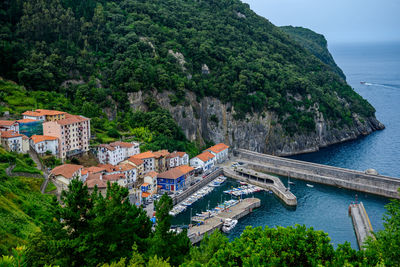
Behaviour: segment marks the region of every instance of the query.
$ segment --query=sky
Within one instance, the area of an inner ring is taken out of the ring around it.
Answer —
[[[253,11],[269,20],[274,24],[278,26],[288,25],[305,27],[322,34],[326,37],[329,43],[351,43],[374,42],[400,41],[400,0],[294,0],[242,0],[243,2],[248,3]]]

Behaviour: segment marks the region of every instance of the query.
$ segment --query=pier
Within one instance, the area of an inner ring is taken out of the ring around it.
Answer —
[[[188,231],[188,236],[192,244],[196,244],[202,240],[205,234],[210,234],[217,230],[221,229],[223,224],[224,219],[228,218],[233,219],[239,219],[245,216],[253,211],[253,209],[260,207],[261,203],[261,200],[256,198],[247,198],[242,200],[236,205],[230,208],[226,211],[221,212],[216,216],[206,219],[202,225],[196,226],[191,227]]]
[[[367,174],[363,172],[313,163],[290,159],[254,152],[242,149],[238,149],[233,152],[240,160],[247,164],[247,168],[250,168],[260,172],[270,173],[317,183],[369,193],[386,197],[400,199],[397,189],[400,187],[400,179],[386,176]]]
[[[373,230],[368,216],[364,207],[363,203],[362,202],[358,204],[351,204],[349,207],[349,215],[351,216],[358,244],[360,249],[364,249],[363,248],[364,243],[368,236],[372,236],[372,232]]]
[[[286,188],[279,178],[274,176],[258,172],[251,169],[246,168],[238,166],[240,167],[229,168],[231,167],[224,167],[224,175],[231,178],[255,185],[260,187],[271,191],[287,205],[290,206],[297,206],[297,199],[295,195]]]

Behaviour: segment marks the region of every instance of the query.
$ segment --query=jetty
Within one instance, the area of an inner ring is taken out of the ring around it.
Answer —
[[[234,154],[238,159],[246,164],[246,167],[261,172],[275,174],[307,181],[317,183],[369,193],[386,197],[400,199],[400,196],[397,191],[400,186],[400,178],[391,177],[379,175],[370,174],[358,171],[341,168],[319,164],[279,157],[250,151],[242,149],[236,149]]]
[[[248,183],[271,191],[288,206],[297,206],[297,199],[295,195],[287,188],[284,185],[279,178],[274,176],[259,172],[251,169],[239,166],[237,167],[224,167],[223,170],[225,176]]]
[[[217,230],[221,230],[224,220],[228,218],[233,219],[239,219],[249,214],[256,208],[260,207],[261,203],[261,200],[257,198],[247,198],[242,200],[237,204],[224,211],[213,217],[204,220],[204,224],[194,226],[188,229],[188,236],[192,244],[196,244],[202,240],[205,234],[210,234]]]
[[[364,250],[363,246],[368,236],[373,236],[372,233],[373,229],[366,211],[362,202],[358,204],[350,204],[349,209],[349,215],[351,216],[359,248]]]

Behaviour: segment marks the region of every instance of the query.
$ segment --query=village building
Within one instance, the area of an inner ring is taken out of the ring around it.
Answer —
[[[217,163],[221,163],[225,161],[228,157],[229,151],[229,146],[228,146],[223,143],[219,143],[205,150],[211,153],[216,157],[216,161]]]
[[[152,195],[157,193],[157,177],[158,173],[153,171],[152,171],[144,175],[144,182],[141,186],[142,192],[147,192],[151,194]]]
[[[24,137],[22,134],[19,134],[13,131],[1,131],[0,134],[0,142],[3,147],[8,151],[10,151],[20,153],[27,153],[29,149],[29,143]],[[25,144],[27,141],[28,145]]]
[[[167,158],[170,153],[169,154],[168,150],[159,150],[152,153],[155,155],[155,170],[159,172],[163,172],[167,170]]]
[[[118,169],[120,173],[124,174],[125,178],[124,186],[125,186],[129,188],[131,187],[135,187],[135,184],[137,180],[137,171],[136,167],[130,164],[126,163],[122,163],[118,165],[117,164],[117,169]]]
[[[180,167],[173,168],[165,172],[161,173],[157,175],[157,185],[159,185],[161,190],[170,191],[176,191],[180,190],[184,188],[186,184],[186,178],[195,170],[187,165],[183,165],[187,167],[180,166]]]
[[[33,135],[30,139],[30,146],[40,155],[45,155],[48,150],[52,155],[59,156],[59,140],[58,138],[53,136],[37,135]]]
[[[137,171],[137,177],[139,178],[143,178],[145,173],[144,170],[144,162],[143,160],[131,157],[130,158],[123,162],[121,163],[127,163],[132,165],[136,167]]]
[[[96,186],[97,188],[99,193],[100,193],[104,196],[106,196],[107,185],[107,181],[103,180],[102,174],[100,173],[90,173],[84,183],[88,188],[89,193],[92,193],[94,190]]]
[[[19,124],[15,121],[4,120],[0,120],[0,131],[12,131],[16,133],[20,133],[19,130]]]
[[[19,133],[26,135],[27,137],[31,137],[33,135],[43,135],[43,127],[42,125],[43,121],[30,119],[20,119],[22,120],[17,120],[17,122],[19,126]]]
[[[206,171],[211,169],[214,166],[215,162],[215,156],[211,153],[207,151],[204,152],[191,159],[190,160],[190,166],[191,166],[197,169],[201,169],[202,171]]]
[[[105,164],[109,163],[115,165],[123,161],[131,156],[135,155],[140,153],[139,143],[134,142],[130,143],[118,141],[108,144],[102,144],[98,146],[97,151],[97,158],[101,164]]]
[[[53,179],[54,179],[54,183],[56,183],[61,190],[66,190],[72,178],[73,179],[77,179],[82,180],[82,171],[83,167],[82,165],[68,164],[65,164],[58,166],[51,170],[50,174]]]
[[[167,169],[170,169],[179,166],[184,165],[188,165],[189,163],[189,157],[187,153],[183,152],[178,152],[174,151],[176,152],[171,153],[168,155],[166,160],[167,164]]]
[[[144,163],[144,173],[147,173],[151,171],[155,171],[156,164],[155,159],[156,159],[156,155],[153,154],[153,152],[149,151],[135,155],[129,158],[135,159],[139,159],[143,161]]]
[[[29,119],[41,121],[53,121],[62,120],[66,118],[67,113],[65,112],[53,110],[39,109],[34,110],[36,111],[27,111],[21,114],[23,115],[23,119]]]
[[[65,118],[66,119],[62,119],[54,121],[47,121],[43,123],[43,131],[44,135],[53,136],[57,137],[60,141],[59,148],[60,154],[60,158],[64,160],[65,158],[79,154],[89,151],[90,129],[90,119],[84,117],[79,115],[64,114]]]

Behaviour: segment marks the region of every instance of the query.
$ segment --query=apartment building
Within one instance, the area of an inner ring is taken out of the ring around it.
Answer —
[[[3,147],[8,151],[11,151],[19,153],[27,153],[29,149],[29,145],[27,146],[26,147],[25,142],[29,142],[26,137],[13,131],[0,131],[0,142]]]
[[[216,161],[217,163],[221,163],[225,161],[228,157],[229,150],[229,146],[228,146],[223,143],[219,143],[205,150],[211,153],[216,157]]]
[[[48,151],[50,151],[52,155],[58,156],[59,154],[59,140],[58,138],[53,136],[37,135],[33,135],[30,139],[30,145],[38,154],[43,155]]]
[[[129,157],[132,159],[139,159],[143,161],[144,163],[144,173],[147,173],[151,171],[155,171],[156,164],[155,159],[156,159],[156,155],[153,154],[153,152],[149,151],[142,153]]]
[[[19,124],[15,121],[4,120],[0,120],[0,131],[12,131],[16,133],[19,133]]]
[[[102,144],[98,146],[97,151],[97,158],[101,164],[108,164],[116,165],[128,158],[132,156],[140,153],[139,143],[133,142],[131,143],[118,141],[108,144]]]
[[[90,119],[79,115],[63,114],[65,115],[65,119],[58,120],[54,121],[47,121],[43,123],[43,131],[44,135],[57,137],[60,141],[59,142],[59,150],[60,158],[64,160],[65,158],[86,152],[89,150],[89,142],[91,134],[90,131]]]
[[[176,152],[175,150],[175,152],[168,154],[166,161],[168,170],[169,169],[183,165],[188,165],[189,163],[189,157],[187,153],[183,152]]]
[[[36,111],[27,111],[23,113],[22,112],[23,118],[24,119],[29,119],[45,121],[53,121],[62,120],[66,118],[67,113],[65,112],[53,110],[39,109],[34,110]]]

